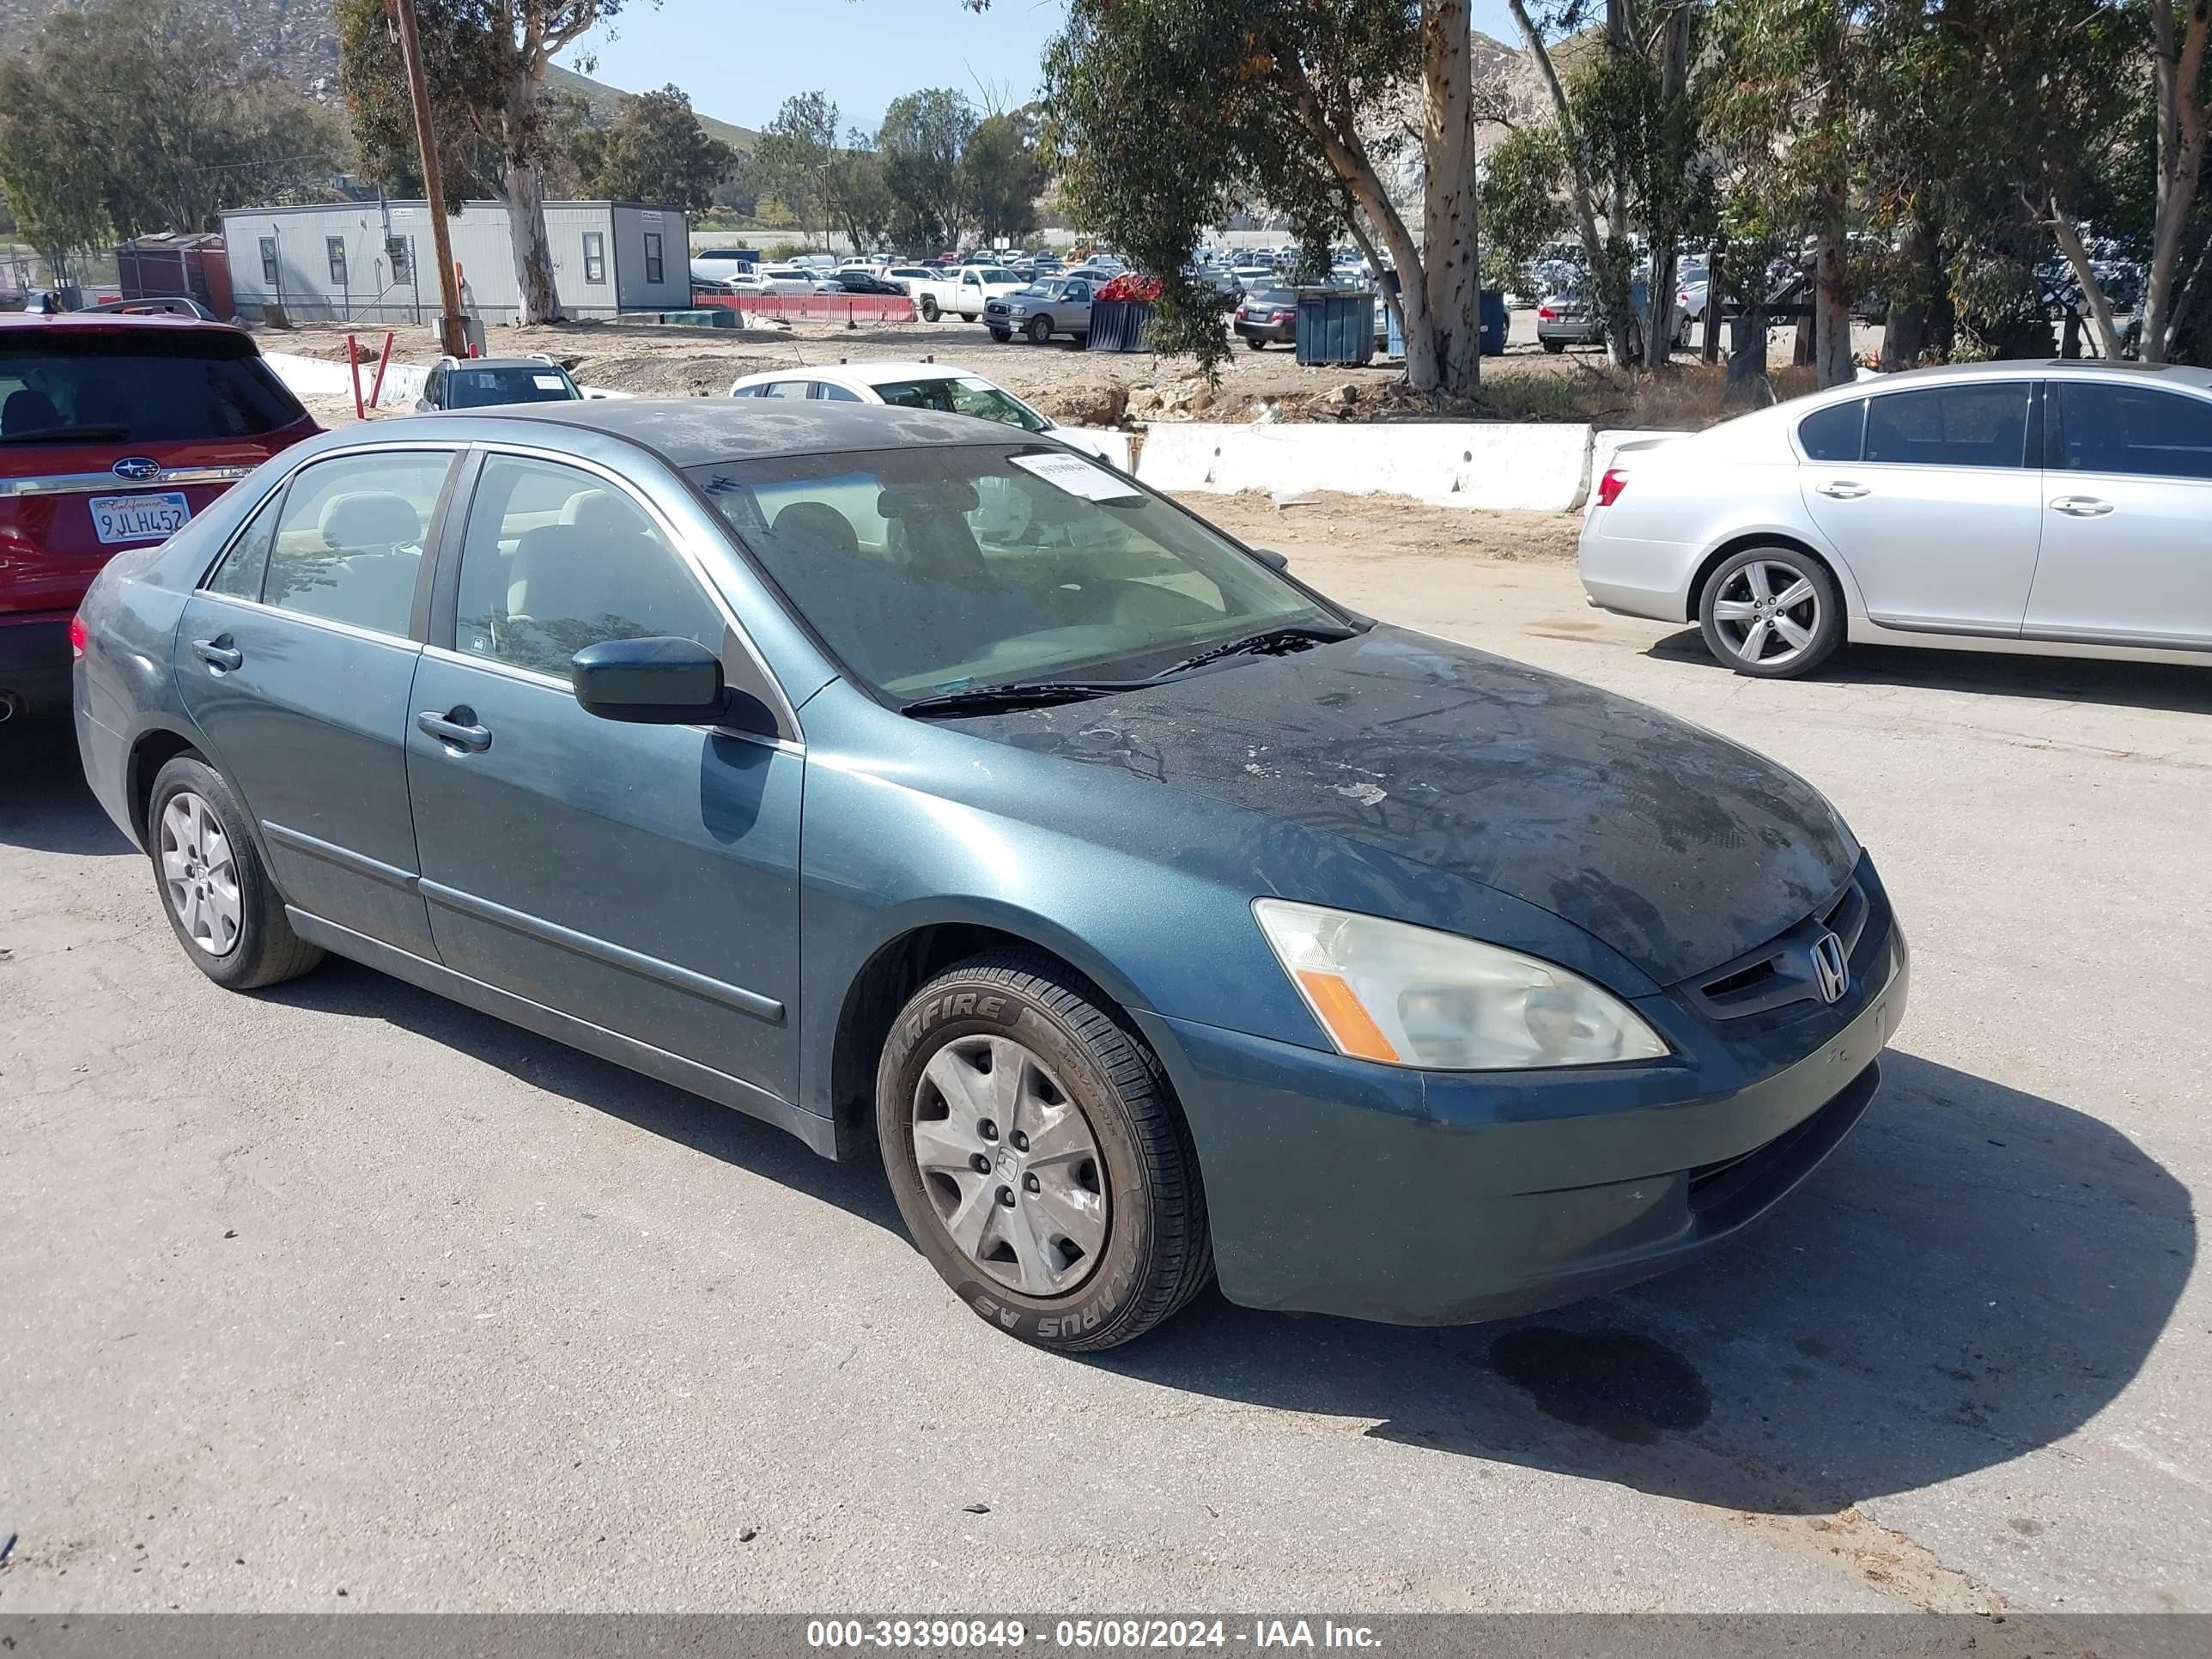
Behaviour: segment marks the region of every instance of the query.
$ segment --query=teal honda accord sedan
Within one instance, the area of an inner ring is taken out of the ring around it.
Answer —
[[[1737,744],[1574,682],[1358,615],[1122,474],[1044,437],[934,412],[822,402],[606,401],[387,421],[317,438],[264,465],[167,542],[110,563],[72,626],[76,732],[97,798],[149,856],[155,893],[186,957],[216,982],[244,992],[303,973],[333,951],[786,1128],[828,1157],[879,1154],[915,1243],[977,1314],[1024,1340],[1071,1352],[1124,1343],[1177,1310],[1213,1278],[1233,1302],[1407,1322],[1473,1322],[1573,1299],[1663,1271],[1731,1237],[1803,1180],[1865,1113],[1906,997],[1907,951],[1874,865],[1820,793]]]

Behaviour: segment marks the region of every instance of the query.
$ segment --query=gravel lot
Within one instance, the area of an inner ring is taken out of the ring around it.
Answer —
[[[2197,1200],[2212,1180],[2212,919],[2203,900],[2212,676],[1907,651],[1853,653],[1814,684],[1755,683],[1719,672],[1684,633],[1583,607],[1561,521],[1198,499],[1352,604],[1638,696],[1774,753],[1832,794],[1881,860],[1917,953],[1915,1000],[1870,1117],[1822,1172],[1747,1243],[1668,1281],[1512,1326],[1417,1332],[1246,1312],[1210,1297],[1146,1343],[1085,1363],[1019,1348],[958,1307],[903,1238],[878,1170],[823,1164],[777,1133],[345,963],[252,998],[222,993],[189,969],[161,921],[149,872],[89,802],[65,729],[0,730],[0,1536],[21,1534],[0,1578],[0,1611],[163,1608],[1414,1609],[2212,1609],[2212,1444],[2203,1432],[2212,1300],[2195,1267]]]

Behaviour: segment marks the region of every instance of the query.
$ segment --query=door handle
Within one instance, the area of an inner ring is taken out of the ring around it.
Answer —
[[[234,671],[242,666],[243,653],[223,642],[230,637],[223,634],[214,640],[198,640],[191,641],[191,649],[210,669],[218,672]]]
[[[419,730],[447,744],[468,752],[481,752],[489,748],[493,738],[489,729],[475,722],[473,711],[460,707],[442,716],[434,710],[421,711],[416,720]]]
[[[1836,480],[1816,487],[1817,492],[1834,499],[1845,500],[1862,498],[1871,493],[1869,486],[1846,480]]]
[[[2066,495],[2053,499],[2049,504],[2053,510],[2075,517],[2088,518],[2106,515],[2114,510],[2113,504],[2102,499],[2079,495]]]

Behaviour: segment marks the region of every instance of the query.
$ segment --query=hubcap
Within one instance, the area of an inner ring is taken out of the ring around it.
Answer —
[[[1096,1139],[1082,1112],[1040,1059],[1024,1045],[1006,1037],[979,1036],[956,1039],[935,1053],[924,1069],[912,1103],[913,1144],[921,1180],[945,1232],[968,1258],[997,1281],[1028,1295],[1046,1297],[1075,1290],[1094,1272],[1107,1236],[1110,1202]]]
[[[242,906],[233,848],[210,804],[193,792],[183,791],[172,797],[161,819],[158,849],[164,889],[172,910],[189,939],[210,956],[222,958],[237,947],[242,927]]]
[[[1716,630],[1729,650],[1745,662],[1778,666],[1793,660],[1810,647],[1820,624],[1820,596],[1814,584],[1788,564],[1756,560],[1730,575],[1717,598],[1713,611]]]

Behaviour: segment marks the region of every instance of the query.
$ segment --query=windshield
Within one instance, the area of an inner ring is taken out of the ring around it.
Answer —
[[[983,269],[980,274],[981,281],[986,284],[1019,283],[1024,280],[1018,273],[1009,270],[996,267]]]
[[[580,394],[563,371],[552,367],[458,368],[448,371],[447,407],[460,409],[533,402],[575,400]]]
[[[979,377],[963,376],[878,384],[874,387],[884,404],[969,416],[1038,433],[1048,429],[1049,422],[999,387]]]
[[[304,420],[306,412],[242,337],[214,331],[169,331],[155,325],[127,331],[23,329],[14,340],[0,341],[0,437],[17,442],[35,442],[40,433],[52,432],[56,442],[94,441],[129,444],[260,435]]]
[[[1170,504],[1109,470],[1050,445],[1010,443],[798,456],[696,467],[690,476],[823,641],[869,687],[899,701],[1032,678],[1141,678],[1211,646],[1285,624],[1334,625],[1341,619],[1273,571]]]

